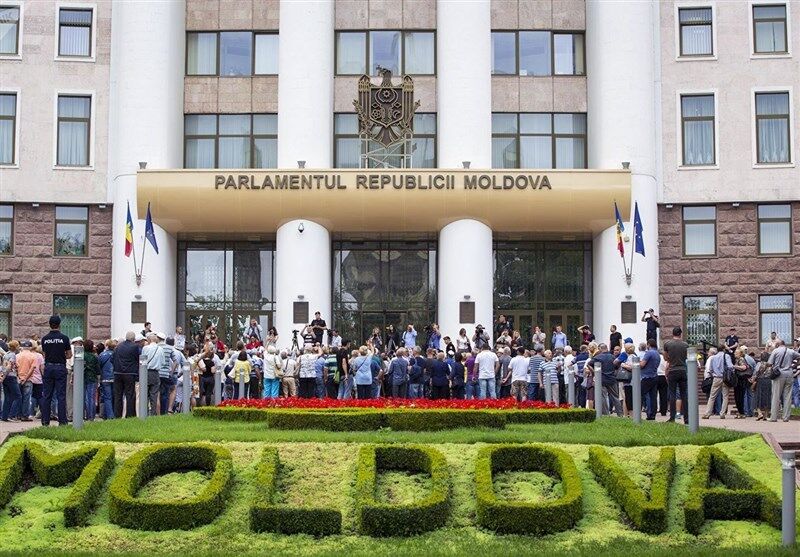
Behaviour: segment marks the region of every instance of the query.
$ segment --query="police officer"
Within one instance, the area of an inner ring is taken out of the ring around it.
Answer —
[[[44,355],[45,365],[43,376],[43,399],[41,405],[41,418],[43,426],[48,426],[50,421],[52,399],[55,394],[57,402],[58,421],[60,425],[67,425],[66,391],[67,383],[67,373],[66,362],[72,355],[70,339],[60,331],[61,318],[57,315],[52,315],[49,320],[50,332],[41,339],[41,344]]]

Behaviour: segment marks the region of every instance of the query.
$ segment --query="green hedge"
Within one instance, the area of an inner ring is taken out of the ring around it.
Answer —
[[[341,533],[342,521],[342,516],[339,510],[327,508],[302,508],[286,506],[272,503],[277,489],[277,482],[280,465],[278,450],[273,447],[266,447],[263,452],[261,461],[257,464],[256,477],[256,498],[250,508],[250,527],[253,532],[272,532],[286,534],[308,534],[316,536],[323,536]]]
[[[414,409],[391,408],[383,409],[340,408],[322,410],[310,409],[286,409],[282,408],[262,409],[227,407],[200,407],[193,411],[196,416],[227,421],[266,422],[269,428],[282,430],[315,429],[330,431],[372,431],[387,427],[399,431],[434,431],[464,427],[468,428],[483,427],[501,429],[508,423],[548,423],[587,422],[595,420],[595,412],[583,409],[519,410]]]
[[[748,520],[752,519],[761,520],[778,529],[781,529],[781,502],[777,495],[751,476],[716,447],[701,447],[691,473],[689,490],[684,506],[685,527],[691,533],[698,535],[706,519],[721,519],[725,520],[740,519]],[[719,479],[726,487],[708,487],[712,477]]]
[[[366,445],[361,448],[358,456],[356,480],[356,516],[359,533],[378,537],[395,536],[408,536],[434,530],[443,526],[447,520],[450,503],[450,476],[446,459],[440,451],[428,446],[408,444],[404,445]],[[430,474],[432,482],[431,492],[424,498],[410,503],[399,504],[377,501],[375,497],[377,476],[382,470],[398,470],[410,472]]]
[[[604,486],[612,498],[620,505],[636,528],[646,533],[657,534],[664,532],[667,527],[668,496],[675,469],[675,451],[673,447],[662,448],[652,476],[649,497],[614,460],[606,450],[600,447],[590,447],[589,452],[588,465],[597,477],[600,484]]]
[[[8,449],[0,462],[0,509],[4,508],[12,498],[22,479],[26,463],[26,448],[24,444],[17,444]]]
[[[229,450],[218,445],[198,443],[194,444],[155,444],[141,450],[126,460],[111,483],[109,490],[109,518],[112,523],[128,528],[142,530],[190,529],[211,522],[222,512],[232,478],[232,459]],[[214,472],[206,485],[195,497],[184,500],[162,500],[150,501],[136,497],[138,490],[152,478],[165,473],[187,469],[197,469]]]
[[[69,452],[54,454],[47,452],[41,445],[34,443],[27,443],[26,448],[29,466],[37,479],[42,485],[57,487],[64,486],[77,480],[81,475],[85,467],[91,462],[98,450],[98,446],[85,446]]]
[[[583,516],[581,479],[572,458],[563,450],[542,445],[493,445],[480,449],[476,461],[477,522],[480,526],[499,533],[510,534],[543,535],[571,529]],[[564,495],[556,500],[540,502],[508,501],[498,498],[493,488],[493,474],[497,472],[518,471],[540,471],[562,481]]]
[[[89,515],[95,503],[99,498],[103,487],[110,476],[115,466],[115,450],[113,445],[104,445],[99,447],[91,460],[76,481],[64,504],[64,511],[65,525],[69,527],[81,526],[86,524]]]

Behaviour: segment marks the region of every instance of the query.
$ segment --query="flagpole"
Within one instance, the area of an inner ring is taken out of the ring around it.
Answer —
[[[137,280],[140,284],[141,283],[141,279],[143,268],[144,259],[146,248],[147,242],[145,237],[143,236],[142,238],[143,246],[141,264],[139,268],[139,270]]]
[[[135,247],[133,244],[133,235],[131,230],[131,252],[133,256],[134,268],[136,278],[137,286],[139,286],[141,281],[140,273],[138,271],[137,262],[135,252]],[[126,225],[127,228],[127,222]]]

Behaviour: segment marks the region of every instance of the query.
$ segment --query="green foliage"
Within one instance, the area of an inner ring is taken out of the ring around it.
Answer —
[[[276,504],[273,501],[277,487],[277,481],[280,463],[277,447],[266,447],[256,469],[256,498],[250,508],[250,529],[255,532],[272,532],[286,534],[297,534],[301,533],[322,536],[337,534],[341,532],[342,516],[339,510],[327,508],[302,508]]]
[[[198,443],[194,444],[155,444],[141,450],[126,460],[111,483],[109,490],[109,517],[111,522],[127,528],[146,530],[190,529],[211,522],[224,510],[226,496],[232,480],[232,459],[230,451],[226,448],[216,445]],[[161,474],[182,469],[198,469],[212,472],[211,478],[203,489],[193,498],[186,500],[148,500],[136,497],[138,490],[150,479]]]
[[[9,502],[20,483],[25,469],[26,455],[25,456],[26,449],[24,444],[12,446],[0,461],[0,508],[3,508]]]
[[[196,417],[209,418],[226,421],[249,422],[267,422],[269,418],[269,414],[261,409],[255,408],[222,407],[212,406],[198,406],[192,410],[192,415]]]
[[[537,535],[549,534],[571,529],[583,515],[583,492],[580,477],[572,457],[561,449],[540,445],[496,445],[482,448],[478,453],[475,468],[476,473],[477,521],[480,526],[499,533]],[[514,470],[539,471],[560,479],[563,485],[563,496],[558,499],[540,502],[508,501],[499,499],[494,491],[493,473]]]
[[[98,449],[97,447],[81,447],[73,451],[59,454],[51,454],[38,444],[31,443],[26,446],[26,452],[30,468],[39,482],[44,485],[58,487],[66,485],[73,482],[81,475],[83,470],[94,457]]]
[[[429,446],[417,445],[366,445],[359,451],[356,476],[356,517],[358,529],[361,533],[376,537],[397,536],[409,536],[437,529],[446,523],[450,505],[450,476],[446,459],[440,451]],[[384,470],[398,470],[429,474],[431,478],[431,491],[425,498],[410,503],[400,504],[383,502],[376,500],[377,475]]]
[[[692,471],[688,495],[684,505],[684,512],[686,529],[691,533],[698,535],[706,518],[730,520],[734,519],[761,520],[780,530],[781,524],[781,504],[779,498],[763,484],[751,476],[730,458],[716,447],[702,447],[699,452]],[[726,487],[710,487],[710,483],[713,478],[719,479]]]
[[[650,534],[657,534],[665,531],[667,527],[668,496],[675,469],[675,451],[673,447],[662,448],[652,476],[649,498],[643,489],[636,485],[625,471],[618,465],[607,451],[600,447],[590,447],[589,452],[588,465],[611,496],[623,509],[637,529]]]
[[[85,524],[94,505],[98,501],[103,487],[110,476],[115,466],[115,450],[113,445],[104,445],[97,448],[93,457],[85,467],[75,483],[64,504],[64,513],[65,525],[69,527],[81,526]]]
[[[595,410],[581,408],[541,410],[534,411],[526,410],[505,410],[496,412],[502,412],[508,424],[554,424],[578,422],[586,423],[595,421],[596,415]]]
[[[501,429],[505,427],[506,420],[502,412],[498,411],[484,410],[424,409],[405,410],[401,409],[384,410],[386,426],[397,431],[434,431],[467,427],[472,428],[483,427],[488,428]]]

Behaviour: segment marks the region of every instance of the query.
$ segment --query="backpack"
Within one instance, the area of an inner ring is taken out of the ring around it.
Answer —
[[[728,365],[729,358],[727,354],[723,354],[723,362],[724,366],[723,377],[723,383],[729,387],[735,388],[738,382],[738,376],[734,367]]]

